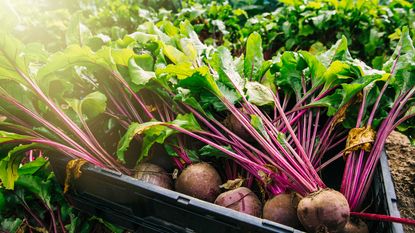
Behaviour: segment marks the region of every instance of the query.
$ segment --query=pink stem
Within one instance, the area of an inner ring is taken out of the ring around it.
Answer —
[[[415,220],[406,218],[401,218],[385,215],[368,213],[352,212],[350,212],[350,215],[365,219],[370,220],[377,221],[394,222],[409,225],[415,225]]]

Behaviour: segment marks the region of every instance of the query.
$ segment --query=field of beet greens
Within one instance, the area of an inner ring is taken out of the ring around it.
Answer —
[[[254,216],[266,219],[308,232],[371,232],[368,227],[381,221],[406,223],[410,232],[415,221],[407,218],[394,219],[381,213],[370,212],[370,191],[375,171],[389,135],[397,130],[415,146],[415,2],[402,0],[355,0],[241,0],[218,1],[194,0],[93,0],[60,1],[44,0],[0,0],[0,232],[127,232],[101,216],[91,216],[74,208],[66,199],[65,193],[73,191],[71,184],[82,174],[81,169],[88,164],[112,170],[152,184]],[[70,159],[65,171],[66,181],[61,185],[55,179],[51,157],[66,157]]]

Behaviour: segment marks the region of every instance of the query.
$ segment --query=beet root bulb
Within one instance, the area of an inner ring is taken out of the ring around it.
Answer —
[[[300,221],[304,227],[308,232],[335,233],[342,231],[349,220],[350,212],[348,203],[345,197],[340,192],[330,189],[325,189],[312,193],[300,200],[297,210],[297,214]]]
[[[297,206],[299,201],[299,197],[294,193],[283,193],[278,195],[277,195],[267,201],[264,206],[263,211],[263,218],[285,225],[298,229],[301,229],[301,224],[297,216]]]
[[[142,163],[137,166],[136,171],[134,175],[134,178],[149,183],[171,190],[173,188],[172,183],[172,179],[163,168],[157,165],[149,163]]]
[[[213,202],[220,193],[221,178],[218,173],[213,166],[207,163],[196,163],[198,164],[193,164],[185,168],[179,176],[176,182],[176,191],[210,202]]]
[[[239,137],[244,140],[249,142],[253,142],[255,141],[253,137],[251,135],[245,128],[232,113],[224,119],[223,123],[225,127],[226,127],[234,133]]]
[[[239,188],[225,192],[219,195],[216,199],[214,203],[218,205],[222,206],[244,213],[254,216],[259,217],[261,216],[261,203],[257,196],[249,189],[245,187],[239,187]]]

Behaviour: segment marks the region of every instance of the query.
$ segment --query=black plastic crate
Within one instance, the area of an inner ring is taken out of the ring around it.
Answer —
[[[397,199],[394,186],[391,175],[386,153],[384,151],[379,162],[372,186],[370,199],[374,201],[373,207],[370,212],[376,213],[380,213],[389,215],[395,217],[400,217],[400,215],[397,204]],[[397,223],[383,222],[368,222],[371,230],[370,232],[389,233],[404,233],[402,224]]]
[[[100,217],[110,222],[135,232],[144,233],[151,233],[155,232],[168,233],[176,232],[181,233],[239,233],[243,232],[268,233],[273,232],[292,233],[301,231],[270,221],[244,214],[219,206],[173,191],[161,188],[109,170],[86,164],[82,169],[82,174],[80,178],[72,183],[71,190],[66,196],[73,206],[83,211]],[[385,153],[383,154],[380,164],[377,169],[369,198],[376,201],[372,204],[372,209],[378,213],[389,214],[396,217],[400,216],[397,208],[395,193]],[[401,224],[396,224],[377,222],[369,222],[370,232],[383,233],[403,233]],[[63,184],[65,179],[65,168],[69,159],[62,156],[51,158],[51,164],[59,183]]]

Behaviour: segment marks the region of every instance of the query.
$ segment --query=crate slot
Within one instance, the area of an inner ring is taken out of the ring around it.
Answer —
[[[177,199],[177,202],[182,204],[185,205],[189,205],[190,201],[190,199],[183,197],[179,196]]]

